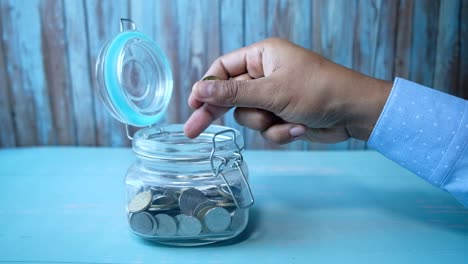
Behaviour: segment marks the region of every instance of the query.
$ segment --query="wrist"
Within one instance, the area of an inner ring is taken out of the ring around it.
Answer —
[[[393,82],[385,81],[365,76],[361,76],[360,80],[355,83],[355,87],[352,87],[353,93],[348,113],[349,113],[349,117],[346,123],[346,130],[350,137],[366,141],[368,140],[383,110],[393,85]]]

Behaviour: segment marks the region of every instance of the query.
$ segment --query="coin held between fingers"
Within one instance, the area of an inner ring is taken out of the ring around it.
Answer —
[[[211,80],[222,80],[222,79],[216,76],[207,76],[203,78],[202,81]]]

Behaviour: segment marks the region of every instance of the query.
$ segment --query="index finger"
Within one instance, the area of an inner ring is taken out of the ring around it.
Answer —
[[[211,123],[224,114],[231,108],[229,107],[218,106],[206,104],[201,104],[192,114],[186,122],[184,128],[184,132],[189,138],[193,138],[197,136],[207,128]],[[244,75],[237,76],[232,79],[236,80],[245,80],[252,79],[246,74],[242,74]],[[189,103],[190,105],[190,98]]]

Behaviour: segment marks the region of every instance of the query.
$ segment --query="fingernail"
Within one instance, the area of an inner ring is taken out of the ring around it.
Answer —
[[[212,95],[213,87],[213,82],[209,82],[207,83],[199,83],[197,86],[198,95],[201,97],[206,98],[204,97],[209,97]]]
[[[296,125],[291,128],[289,132],[290,132],[291,137],[296,138],[304,135],[306,131],[305,127],[300,125]]]

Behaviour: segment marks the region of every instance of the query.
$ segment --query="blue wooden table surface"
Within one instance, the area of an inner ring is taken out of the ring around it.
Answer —
[[[162,246],[140,240],[128,231],[124,210],[125,203],[123,176],[135,157],[130,149],[88,148],[29,148],[29,149],[0,149],[0,262],[45,263],[299,263],[468,263],[468,212],[448,194],[433,187],[374,152],[245,152],[244,156],[250,167],[251,183],[256,200],[247,229],[237,241],[194,248],[182,248]]]

